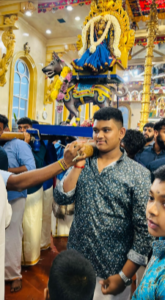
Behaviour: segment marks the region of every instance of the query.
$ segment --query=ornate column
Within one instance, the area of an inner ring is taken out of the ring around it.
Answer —
[[[158,18],[156,1],[154,0],[153,0],[151,6],[150,16],[148,24],[147,23],[148,29],[148,34],[147,51],[145,65],[144,83],[143,86],[143,93],[141,111],[140,127],[140,131],[144,130],[143,129],[143,127],[148,121],[149,112],[150,100],[150,94],[151,82],[152,70],[153,50],[154,46],[154,42],[156,35],[157,28],[158,22]]]

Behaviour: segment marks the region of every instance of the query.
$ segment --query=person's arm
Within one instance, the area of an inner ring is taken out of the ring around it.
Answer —
[[[7,184],[7,190],[17,190],[21,191],[28,188],[35,186],[44,182],[54,177],[58,174],[62,172],[63,170],[59,163],[57,162],[43,168],[36,170],[25,172],[21,174],[17,175],[12,174],[8,179]],[[76,163],[77,162],[73,162],[73,160],[77,155],[78,150],[81,155],[82,153],[82,158],[80,159],[84,159],[86,157],[83,153],[83,149],[84,150],[82,145],[77,145],[77,142],[73,142],[75,143],[72,143],[66,148],[64,152],[64,156],[65,164],[66,164],[68,168]]]
[[[27,171],[27,170],[26,166],[20,166],[22,167],[12,168],[8,168],[8,171],[15,174],[19,174]]]
[[[134,239],[132,247],[127,255],[128,260],[122,269],[123,272],[127,278],[131,279],[141,265],[146,266],[148,258],[147,258],[150,251],[152,247],[152,243],[153,239],[148,232],[146,218],[145,214],[147,201],[151,183],[150,177],[150,173],[145,169],[143,170],[139,176],[139,180],[134,183],[136,188],[131,192],[133,193],[132,198],[132,225],[134,229]],[[99,283],[102,285],[102,290],[103,294],[111,294],[116,295],[120,293],[125,289],[125,285],[119,274],[108,277],[108,279]]]
[[[63,185],[63,189],[65,193],[67,193],[73,190],[76,186],[80,175],[85,165],[86,161],[84,160],[79,162],[76,165],[71,171],[65,179]]]

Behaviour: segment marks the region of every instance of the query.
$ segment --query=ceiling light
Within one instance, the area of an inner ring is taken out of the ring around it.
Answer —
[[[28,11],[25,13],[27,17],[28,15],[29,17],[33,15],[32,14],[30,11]]]
[[[126,76],[123,78],[125,82],[128,82],[129,80],[128,76]]]
[[[47,35],[48,34],[51,34],[51,30],[47,29],[49,30],[46,30]]]
[[[71,6],[67,6],[67,10],[70,11],[74,10],[73,9],[73,7]]]
[[[78,16],[74,18],[76,19],[74,20],[79,21],[80,19],[80,17]]]
[[[29,36],[29,34],[27,33],[23,33],[23,36]]]

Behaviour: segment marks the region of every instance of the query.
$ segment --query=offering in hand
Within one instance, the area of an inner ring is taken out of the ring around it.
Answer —
[[[83,143],[83,149],[84,147],[83,152],[85,154],[87,158],[92,156],[94,152],[94,145],[91,144],[87,142],[84,143],[83,142],[79,142],[82,144]],[[75,161],[79,158],[80,160],[81,156],[78,152],[78,155],[72,160]]]

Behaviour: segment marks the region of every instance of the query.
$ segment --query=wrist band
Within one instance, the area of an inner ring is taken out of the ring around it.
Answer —
[[[86,167],[84,166],[76,166],[76,165],[73,167],[83,169]]]
[[[66,170],[62,164],[60,160],[58,160],[58,162],[60,166],[63,170],[64,172]]]

